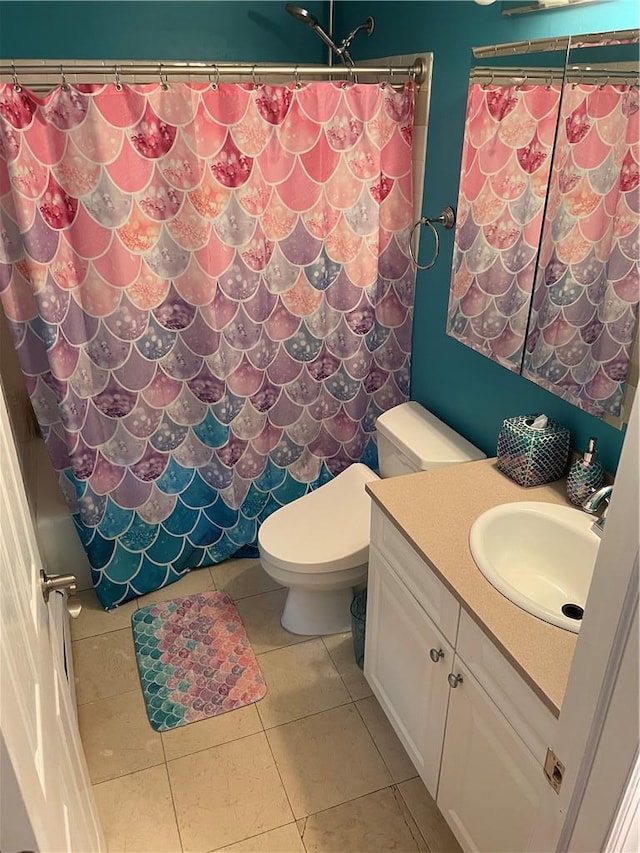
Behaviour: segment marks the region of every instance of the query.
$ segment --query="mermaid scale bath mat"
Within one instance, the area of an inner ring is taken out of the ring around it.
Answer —
[[[229,596],[220,592],[206,592],[143,607],[132,615],[132,623],[137,662],[145,701],[151,726],[157,731],[164,731],[223,713],[257,701],[266,694],[266,685],[236,607]]]

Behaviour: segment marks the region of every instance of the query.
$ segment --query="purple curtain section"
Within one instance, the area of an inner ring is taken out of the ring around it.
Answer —
[[[560,123],[525,355],[523,375],[595,416],[620,415],[624,384],[637,325],[640,290],[639,168],[640,154],[640,116],[638,86],[567,83],[564,89]]]
[[[546,195],[560,100],[560,87],[546,84],[514,86],[488,85],[471,82],[469,87],[447,325],[449,335],[515,372],[520,372]]]
[[[89,557],[99,598],[107,608],[174,581],[192,567],[219,562],[256,540],[258,525],[273,511],[360,460],[376,466],[375,423],[378,414],[408,398],[414,283],[406,237],[413,218],[411,165],[414,89],[361,84],[313,83],[300,86],[155,84],[118,87],[114,85],[62,86],[43,99],[11,85],[0,86],[0,294],[35,411]]]

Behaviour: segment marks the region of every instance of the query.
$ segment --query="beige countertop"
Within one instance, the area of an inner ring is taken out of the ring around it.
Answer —
[[[538,487],[522,488],[498,471],[495,458],[368,483],[367,492],[419,554],[427,561],[469,614],[492,639],[556,716],[562,704],[572,659],[578,635],[551,625],[529,614],[509,601],[488,582],[477,567],[471,555],[468,542],[469,530],[474,520],[483,512],[502,503],[518,501],[541,501],[567,505],[564,480]]]

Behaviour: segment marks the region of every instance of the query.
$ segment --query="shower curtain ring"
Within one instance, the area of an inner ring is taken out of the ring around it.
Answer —
[[[61,84],[61,88],[66,91],[68,89],[68,85],[66,79],[62,63],[60,66]]]
[[[215,91],[218,87],[220,82],[220,71],[218,65],[214,63],[214,67],[216,76],[214,81],[211,81],[211,76],[209,73],[208,77],[211,89]]]
[[[159,72],[160,86],[163,91],[167,91],[169,87],[168,86],[167,76],[166,73],[163,73],[163,67],[161,62],[159,65]]]
[[[299,76],[299,68],[297,64],[294,69],[294,84],[296,89],[301,89],[302,85]]]
[[[607,74],[606,77],[605,81],[603,83],[599,84],[598,88],[599,90],[603,90],[606,85],[608,85],[610,79],[610,75]]]
[[[255,63],[252,67],[251,75],[253,88],[255,90],[259,88],[259,84],[257,80],[255,74],[256,70],[256,66]]]
[[[494,83],[494,78],[495,76],[493,71],[492,70],[490,78],[489,83],[483,84],[482,88],[486,91],[490,85],[491,87]]]
[[[528,77],[525,73],[520,83],[517,84],[515,88],[516,88],[516,91],[520,91],[522,87],[526,84]]]
[[[14,62],[11,63],[13,85],[15,92],[22,92],[22,87],[19,82],[16,71]]]
[[[114,79],[115,89],[119,92],[123,90],[123,85],[120,79],[120,70],[118,64],[115,67]]]

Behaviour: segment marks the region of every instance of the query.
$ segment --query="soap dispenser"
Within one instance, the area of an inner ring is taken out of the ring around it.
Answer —
[[[596,459],[596,438],[592,437],[588,441],[587,448],[582,457],[577,459],[571,466],[567,479],[567,494],[570,501],[576,505],[582,505],[592,492],[600,488],[602,484],[604,472],[602,466]]]

